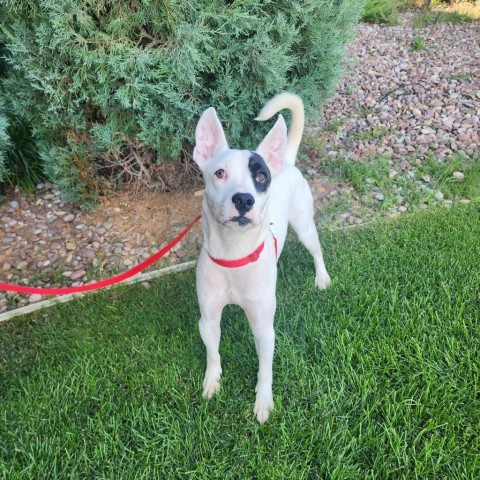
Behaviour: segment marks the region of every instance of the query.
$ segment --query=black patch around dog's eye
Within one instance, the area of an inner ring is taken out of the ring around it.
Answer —
[[[264,160],[260,155],[255,152],[251,152],[251,156],[249,160],[248,166],[251,173],[255,188],[257,192],[261,193],[265,192],[268,188],[271,182],[271,176],[270,171]]]

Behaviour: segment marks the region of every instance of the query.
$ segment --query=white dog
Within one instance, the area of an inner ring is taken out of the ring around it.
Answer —
[[[201,313],[199,324],[200,333],[207,350],[207,365],[203,385],[203,396],[209,400],[219,389],[222,370],[219,352],[221,313],[226,304],[236,304],[243,308],[247,316],[254,336],[259,365],[254,412],[260,424],[267,420],[274,404],[272,393],[272,365],[274,350],[274,317],[276,306],[277,261],[283,249],[289,222],[314,259],[316,271],[315,284],[322,290],[330,284],[330,278],[326,270],[313,217],[313,199],[308,184],[294,164],[303,132],[304,118],[303,101],[292,93],[282,93],[270,100],[262,110],[256,120],[267,120],[282,109],[290,109],[293,117],[287,138],[287,126],[281,114],[273,127],[255,151],[229,149],[222,126],[213,107],[209,108],[202,114],[196,129],[196,142],[193,157],[203,173],[206,188],[203,204],[202,222],[204,241],[197,267],[197,291]]]

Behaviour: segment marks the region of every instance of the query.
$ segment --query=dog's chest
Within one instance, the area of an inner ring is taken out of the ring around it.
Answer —
[[[200,297],[222,304],[235,304],[242,307],[258,303],[264,303],[267,298],[273,298],[276,284],[276,264],[273,251],[269,250],[274,248],[268,242],[258,261],[238,268],[225,268],[214,263],[209,257],[205,249],[202,251],[197,270],[197,290]]]
[[[224,272],[224,287],[229,303],[237,304],[241,306],[247,302],[262,302],[266,296],[270,296],[272,291],[275,287],[276,278],[274,265],[267,266],[268,262],[268,253],[264,252],[266,257],[258,259],[259,261],[243,267]]]

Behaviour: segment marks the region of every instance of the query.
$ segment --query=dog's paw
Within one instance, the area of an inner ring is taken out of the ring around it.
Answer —
[[[255,403],[253,411],[259,423],[262,424],[268,420],[270,413],[274,407],[274,403],[272,395],[263,395],[257,394]]]
[[[322,290],[325,289],[330,285],[331,281],[329,274],[326,271],[316,275],[315,281],[316,287]]]
[[[213,372],[206,372],[205,377],[203,383],[203,394],[202,394],[205,399],[209,399],[219,391],[220,387],[220,377],[222,372],[221,369]]]

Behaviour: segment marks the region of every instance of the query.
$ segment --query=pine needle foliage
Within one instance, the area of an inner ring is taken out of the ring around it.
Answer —
[[[92,199],[99,190],[99,176],[105,171],[111,172],[133,153],[138,162],[130,165],[130,174],[141,173],[152,174],[154,166],[169,161],[187,160],[192,147],[195,126],[201,112],[208,106],[215,106],[233,147],[254,148],[266,129],[252,121],[265,101],[280,91],[291,90],[304,97],[308,113],[312,114],[331,94],[341,69],[344,52],[363,7],[363,0],[314,0],[295,1],[249,0],[221,1],[145,0],[133,2],[122,0],[6,0],[0,4],[0,15],[5,19],[0,28],[0,39],[9,49],[7,76],[0,80],[0,94],[11,111],[19,113],[31,124],[46,174],[60,186],[69,199],[79,200]]]
[[[9,124],[8,120],[6,116],[2,110],[2,104],[0,101],[0,184],[5,182],[6,176],[8,172],[6,160],[6,152],[10,144],[10,139],[8,135],[8,130]]]

